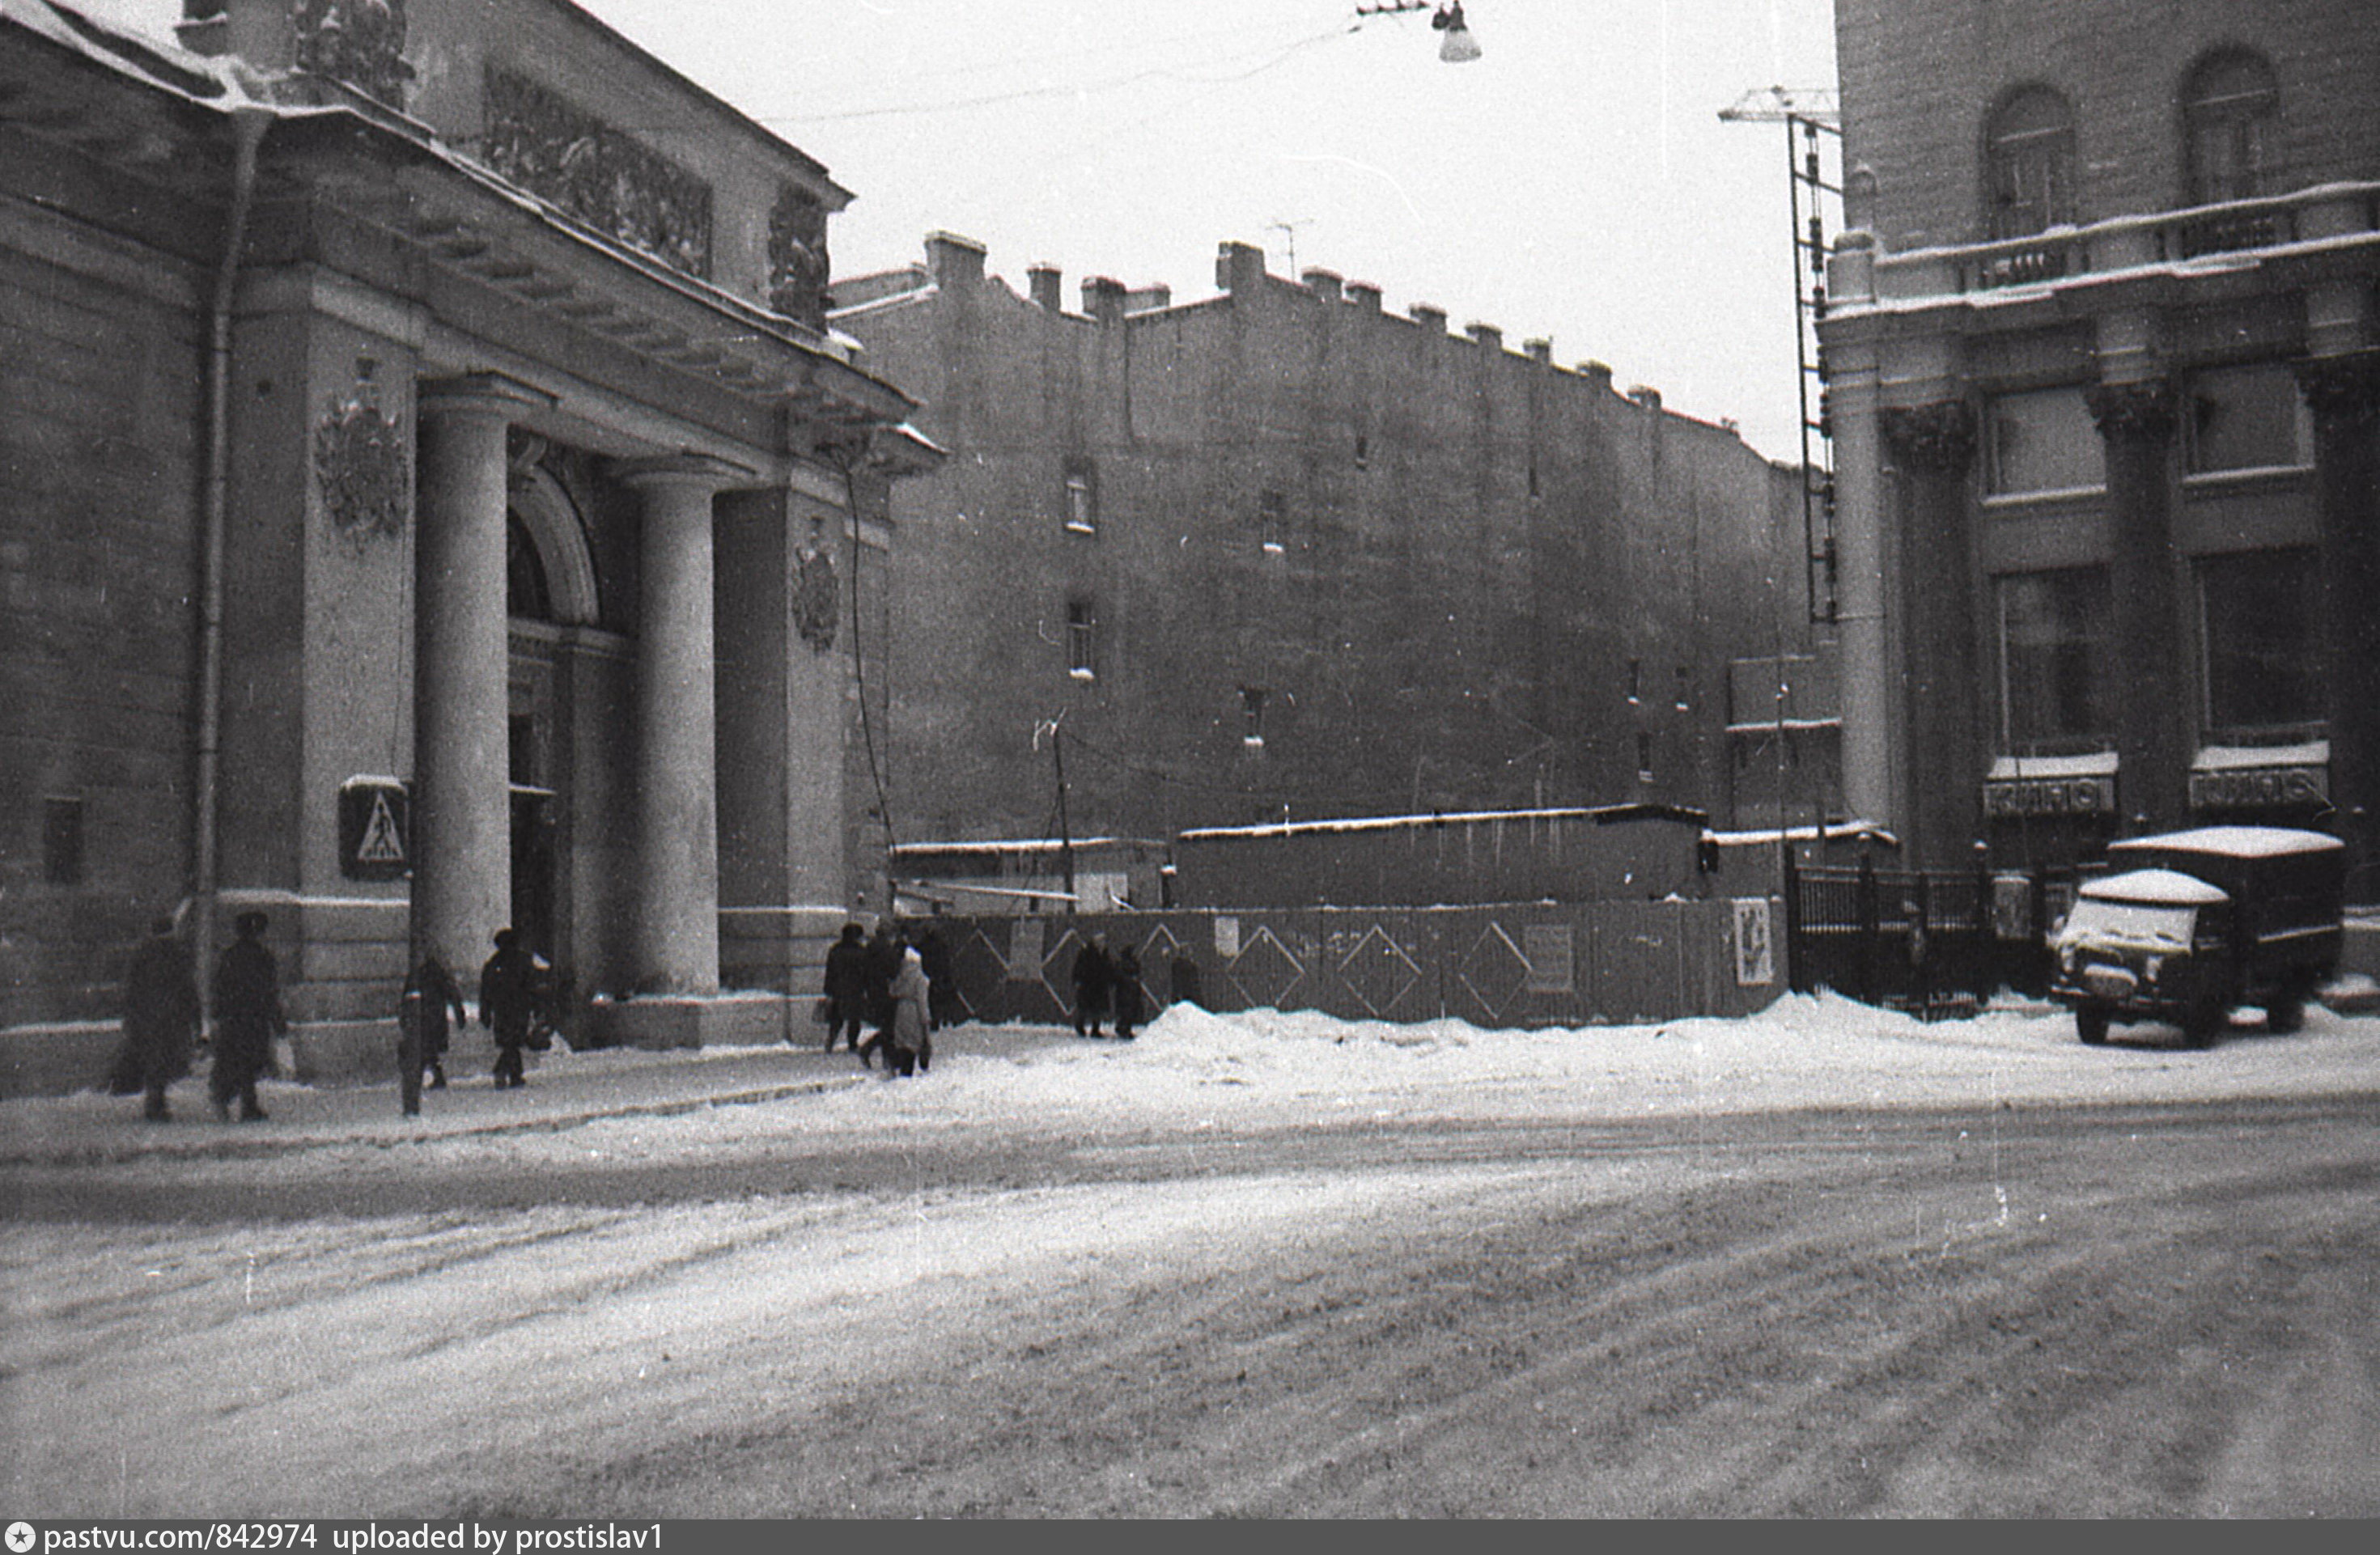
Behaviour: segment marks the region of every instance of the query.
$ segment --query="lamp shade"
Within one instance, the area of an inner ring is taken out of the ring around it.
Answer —
[[[1449,0],[1448,4],[1441,5],[1432,17],[1432,27],[1443,34],[1439,56],[1443,62],[1453,63],[1468,62],[1479,58],[1482,51],[1469,31],[1459,0]]]

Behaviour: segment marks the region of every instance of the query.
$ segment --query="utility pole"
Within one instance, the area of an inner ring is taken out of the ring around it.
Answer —
[[[1075,866],[1067,812],[1067,784],[1064,776],[1062,756],[1062,723],[1061,720],[1052,722],[1050,726],[1063,884],[1067,896],[1067,912],[1071,916],[1076,911]]]

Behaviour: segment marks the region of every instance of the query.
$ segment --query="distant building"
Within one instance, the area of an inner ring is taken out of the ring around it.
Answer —
[[[865,769],[847,749],[852,569],[878,590],[888,477],[932,455],[901,428],[912,402],[857,366],[823,322],[827,219],[849,199],[820,165],[563,0],[189,0],[177,47],[42,0],[0,0],[0,572],[9,614],[0,666],[0,1028],[40,1034],[113,1016],[120,954],[153,913],[195,897],[204,936],[249,906],[268,910],[305,1067],[387,1060],[389,1022],[409,953],[434,942],[468,984],[499,925],[516,925],[591,1022],[595,995],[669,995],[608,1010],[613,1035],[686,1039],[783,1005],[716,999],[723,989],[784,990],[876,870],[854,856]]]
[[[899,835],[951,839],[1052,836],[1061,772],[1076,830],[1139,837],[1293,819],[1657,802],[1732,815],[1739,766],[1756,771],[1761,820],[1774,819],[1776,696],[1764,678],[1749,711],[1731,699],[1731,660],[1810,654],[1796,480],[1721,427],[1665,411],[1654,389],[1615,393],[1607,367],[1558,367],[1545,340],[1511,351],[1490,323],[1450,334],[1442,310],[1384,313],[1379,288],[1312,269],[1297,283],[1267,273],[1259,249],[1221,244],[1216,295],[1190,301],[1095,276],[1069,310],[1057,270],[1034,266],[1022,294],[987,272],[981,245],[938,233],[922,265],[835,283],[833,322],[864,344],[866,364],[920,397],[917,426],[951,456],[939,473],[897,487],[892,510],[901,533],[884,632],[887,771]]]
[[[2220,0],[1851,0],[1838,7],[1848,229],[1833,254],[1825,343],[1838,469],[1846,793],[1852,813],[1888,824],[1928,863],[1959,863],[1982,841],[1998,862],[2049,865],[2092,856],[2113,837],[2208,821],[2266,821],[2335,829],[2350,839],[2358,896],[2380,901],[2380,7],[2361,0],[2248,6]]]

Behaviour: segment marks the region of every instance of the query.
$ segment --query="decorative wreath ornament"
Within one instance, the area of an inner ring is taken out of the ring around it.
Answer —
[[[314,450],[316,477],[325,512],[338,529],[360,537],[400,534],[406,527],[409,504],[410,450],[398,424],[369,401],[358,396],[346,402],[317,426]]]

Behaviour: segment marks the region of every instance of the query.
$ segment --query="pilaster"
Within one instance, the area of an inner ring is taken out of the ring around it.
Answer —
[[[2173,443],[2178,421],[2176,395],[2163,380],[2095,385],[2085,395],[2105,445],[2111,557],[2113,703],[2119,757],[2119,797],[2123,832],[2139,835],[2188,823],[2188,773],[2197,728],[2186,695],[2179,558],[2172,531]]]
[[[2349,851],[2350,900],[2380,903],[2380,350],[2367,350],[2307,359],[2299,364],[2299,379],[2314,418],[2316,492],[2323,580],[2318,610],[2327,679],[2331,796]]]
[[[1977,417],[1967,399],[1957,398],[1882,411],[1881,432],[1900,479],[1899,489],[1903,659],[1902,719],[1908,736],[1903,822],[1920,863],[1945,866],[1966,857],[1981,826],[1980,656],[1976,643],[1970,476],[1977,443]]]

